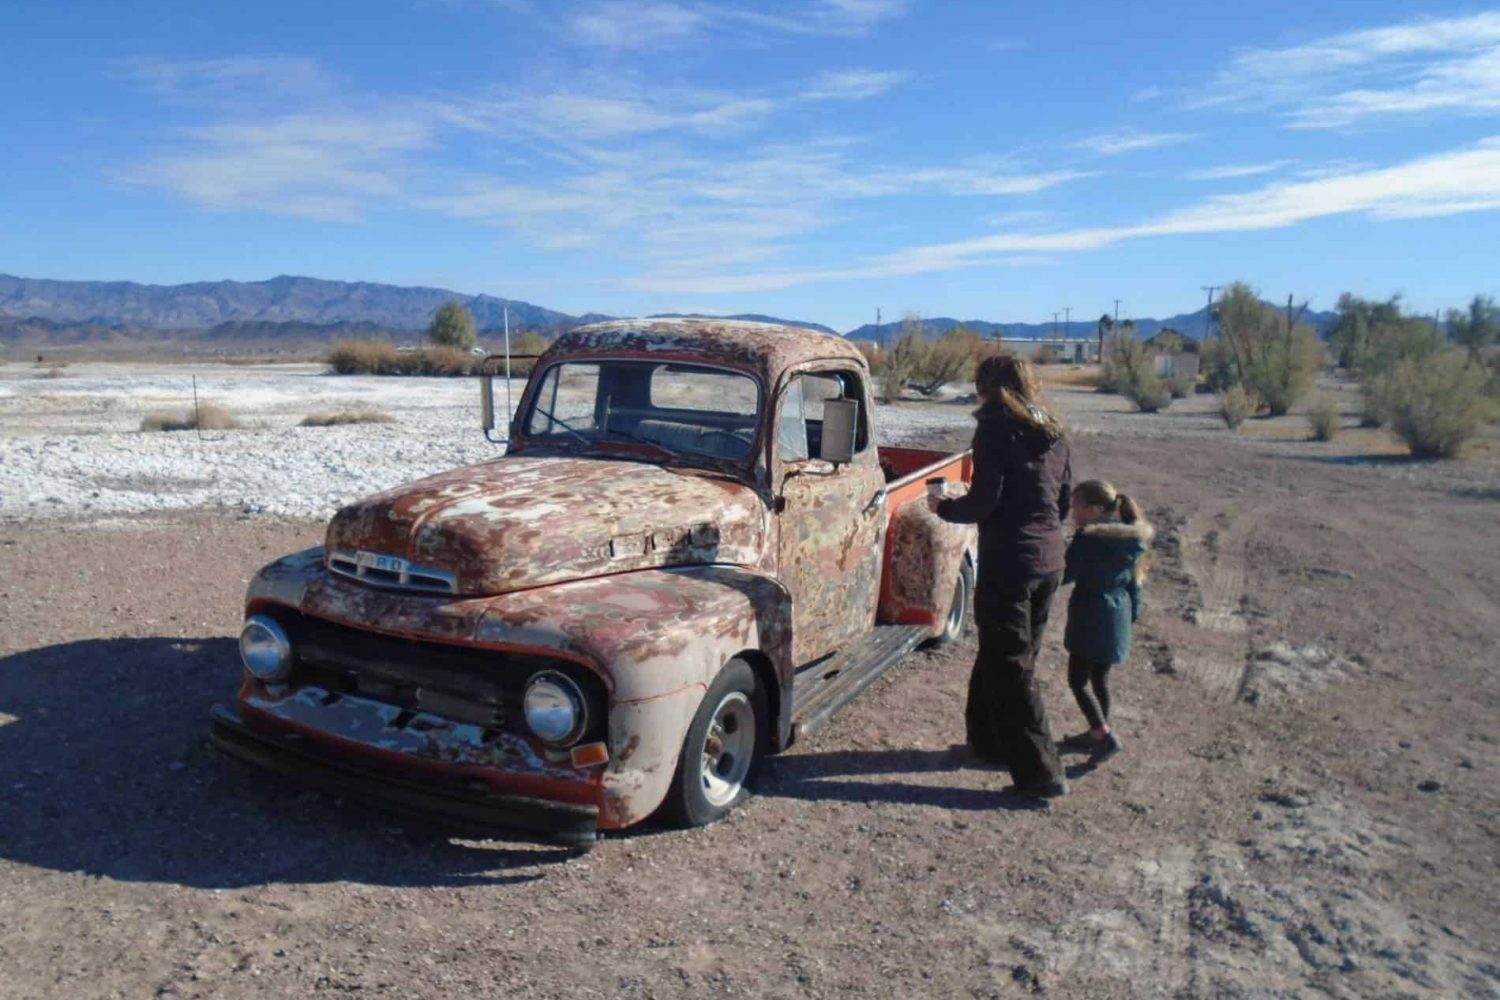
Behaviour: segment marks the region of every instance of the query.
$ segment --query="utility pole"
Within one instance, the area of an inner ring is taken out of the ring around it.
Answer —
[[[877,348],[883,351],[885,348],[882,329],[881,316],[881,309],[877,306],[876,323],[876,340]]]
[[[1058,334],[1057,334],[1059,318],[1062,314],[1061,311],[1055,311],[1052,313],[1053,321],[1052,339],[1056,341]]]
[[[1199,286],[1207,292],[1208,299],[1208,303],[1205,315],[1204,338],[1204,343],[1206,344],[1211,334],[1212,312],[1212,306],[1214,294],[1216,291],[1220,290],[1222,286]]]
[[[1113,334],[1118,334],[1119,330],[1119,307],[1121,300],[1117,298],[1114,301],[1114,310],[1111,330]],[[1099,360],[1102,365],[1104,357],[1104,337],[1102,329],[1099,335]]]
[[[1064,307],[1065,318],[1063,332],[1063,339],[1066,340],[1070,335],[1071,311],[1071,307]]]

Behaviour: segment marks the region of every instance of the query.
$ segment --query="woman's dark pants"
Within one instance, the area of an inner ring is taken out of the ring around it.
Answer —
[[[1057,573],[996,587],[981,586],[976,592],[976,621],[979,637],[979,650],[970,680],[966,710],[967,738],[972,749],[981,758],[1006,765],[1017,786],[1028,787],[1061,780],[1063,772],[1050,731],[1035,672],[1036,660],[1052,603],[1063,574]]]

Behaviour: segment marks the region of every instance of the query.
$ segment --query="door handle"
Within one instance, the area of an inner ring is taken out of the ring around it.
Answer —
[[[863,511],[863,515],[869,515],[884,507],[888,501],[888,495],[886,489],[881,489],[875,493],[867,504]]]

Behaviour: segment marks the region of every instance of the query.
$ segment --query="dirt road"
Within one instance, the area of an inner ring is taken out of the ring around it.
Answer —
[[[207,707],[233,690],[240,592],[251,571],[277,553],[317,541],[318,526],[215,514],[161,516],[95,528],[61,522],[0,525],[0,997],[674,996],[1437,997],[1500,997],[1500,915],[1496,648],[1500,646],[1500,544],[1495,497],[1325,457],[1316,450],[1091,434],[1077,439],[1075,468],[1111,478],[1143,498],[1161,529],[1134,659],[1115,685],[1126,754],[1092,772],[1075,769],[1071,794],[1044,811],[1004,811],[996,794],[1006,776],[954,763],[971,644],[916,658],[876,685],[821,735],[765,768],[754,801],[724,824],[690,833],[653,827],[606,840],[587,855],[507,843],[454,840],[348,803],[285,788],[204,748]],[[1062,678],[1055,622],[1043,672],[1057,735],[1079,726]]]

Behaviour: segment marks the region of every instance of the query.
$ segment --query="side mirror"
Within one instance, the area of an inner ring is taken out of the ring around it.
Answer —
[[[496,425],[493,383],[493,375],[487,371],[480,374],[480,396],[482,429],[487,433],[493,431]]]
[[[821,442],[819,458],[835,465],[851,463],[854,455],[859,414],[859,403],[857,399],[835,398],[824,401]]]

